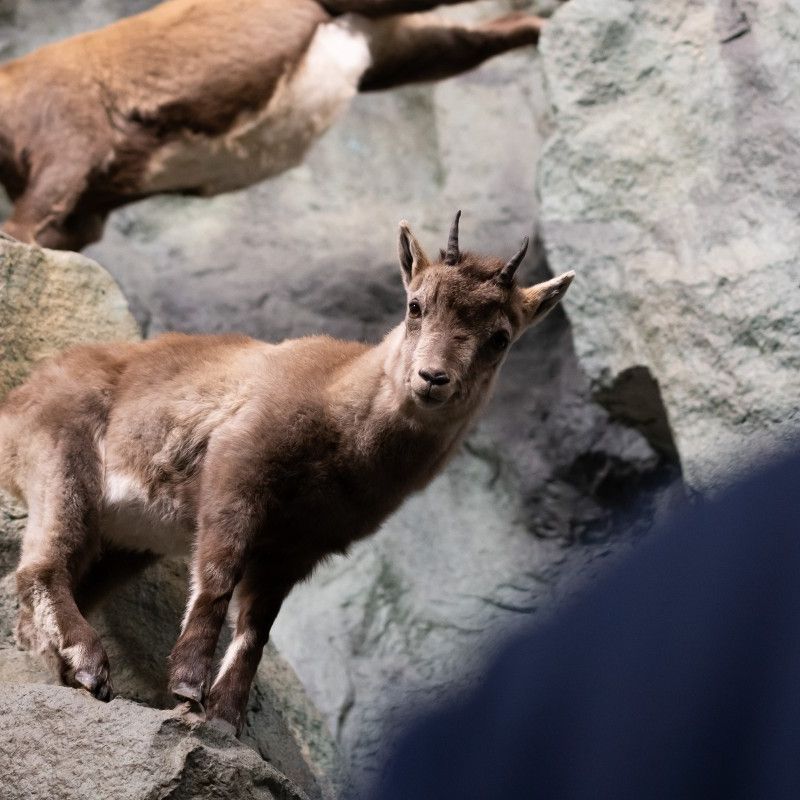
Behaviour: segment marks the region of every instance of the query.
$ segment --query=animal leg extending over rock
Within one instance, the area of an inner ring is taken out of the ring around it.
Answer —
[[[170,691],[178,698],[204,707],[209,693],[214,654],[232,595],[244,572],[257,522],[255,509],[228,505],[220,492],[209,498],[208,511],[202,513],[192,564],[191,592],[180,635],[169,657],[170,667]]]
[[[85,435],[68,438],[61,452],[55,452],[47,475],[29,496],[29,520],[23,541],[23,554],[16,576],[20,605],[20,614],[17,630],[18,643],[24,647],[33,647],[55,655],[59,661],[61,681],[82,686],[99,699],[110,700],[112,695],[108,659],[99,637],[80,612],[74,597],[75,587],[99,552],[100,543],[98,525],[99,472],[96,461],[91,465],[82,454],[94,448]]]
[[[74,159],[67,156],[57,156],[51,163],[32,173],[24,192],[15,202],[13,214],[2,226],[5,232],[21,242],[56,249],[79,250],[101,237],[107,213],[98,210],[79,209],[80,201],[87,193],[89,177],[93,169],[92,163],[86,163],[84,159]]]
[[[420,15],[401,16],[375,22],[376,30],[371,43],[372,64],[362,77],[359,86],[360,91],[382,90],[407,83],[436,80],[453,76],[473,68],[492,57],[522,46],[537,44],[544,22],[542,18],[522,13],[514,13],[474,26],[451,24],[434,16]]]

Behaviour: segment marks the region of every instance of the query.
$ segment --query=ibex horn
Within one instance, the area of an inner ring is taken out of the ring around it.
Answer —
[[[505,286],[510,286],[513,280],[515,273],[526,253],[529,243],[529,238],[525,237],[518,252],[507,262],[500,272],[497,277],[498,282]]]
[[[456,214],[450,230],[446,254],[443,262],[448,265],[455,265],[458,261],[460,256],[459,251],[458,237],[459,231],[459,223],[461,212],[459,209]]]

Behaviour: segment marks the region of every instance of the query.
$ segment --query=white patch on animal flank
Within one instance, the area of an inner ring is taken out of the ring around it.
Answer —
[[[149,193],[173,191],[194,185],[201,194],[211,195],[244,187],[300,164],[309,148],[337,119],[357,92],[360,79],[370,64],[369,31],[364,22],[345,14],[331,22],[320,25],[298,67],[283,77],[264,107],[257,111],[240,114],[232,127],[224,134],[212,137],[187,131],[178,139],[165,144],[151,157],[142,180],[141,190]]]
[[[252,640],[250,632],[236,635],[228,647],[221,663],[212,687],[216,685],[232,667],[236,661],[245,650],[251,646]]]
[[[144,485],[134,476],[124,472],[108,469],[105,476],[103,491],[103,504],[101,516],[101,534],[106,541],[123,548],[140,551],[148,551],[163,555],[183,555],[189,552],[192,538],[192,531],[175,519],[168,506],[152,502]]]
[[[133,476],[123,473],[111,471],[105,476],[104,497],[105,503],[111,505],[134,502],[147,502],[147,493],[144,487]]]

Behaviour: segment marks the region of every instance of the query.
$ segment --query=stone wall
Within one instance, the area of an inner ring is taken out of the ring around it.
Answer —
[[[573,0],[561,9],[541,44],[554,129],[539,166],[542,219],[548,255],[555,270],[575,269],[580,277],[566,298],[578,357],[597,397],[618,417],[639,426],[659,448],[677,448],[687,482],[698,491],[711,492],[800,437],[800,233],[800,84],[797,80],[800,9],[792,2],[660,2],[656,0]],[[664,440],[667,421],[673,441]]]

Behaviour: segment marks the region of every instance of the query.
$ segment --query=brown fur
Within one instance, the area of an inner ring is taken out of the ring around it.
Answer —
[[[462,72],[499,53],[538,41],[540,18],[518,14],[474,27],[454,26],[432,16],[405,13],[435,8],[437,0],[167,0],[150,11],[41,49],[0,67],[0,178],[15,204],[4,230],[20,240],[57,248],[78,249],[99,238],[110,210],[161,190],[207,195],[242,187],[295,165],[356,91],[387,88],[408,82],[437,79]],[[328,46],[317,37],[321,31],[339,34]],[[265,131],[257,136],[246,133],[255,122]]]
[[[63,680],[83,685],[101,699],[111,696],[107,657],[97,636],[80,613],[73,597],[81,578],[105,546],[169,554],[192,550],[192,591],[182,632],[170,657],[170,686],[175,695],[205,705],[209,714],[240,728],[250,683],[284,596],[322,560],[370,534],[412,493],[423,488],[443,466],[489,395],[508,346],[561,299],[573,276],[569,273],[528,289],[517,288],[512,277],[525,249],[508,263],[450,249],[440,262],[431,263],[404,222],[400,232],[400,259],[408,297],[407,318],[377,346],[313,337],[271,345],[241,336],[168,335],[140,344],[97,345],[74,348],[39,367],[0,407],[0,484],[28,503],[29,521],[17,576],[21,609],[18,636],[22,643],[57,655]],[[211,684],[213,653],[230,604],[236,632],[215,683]]]

